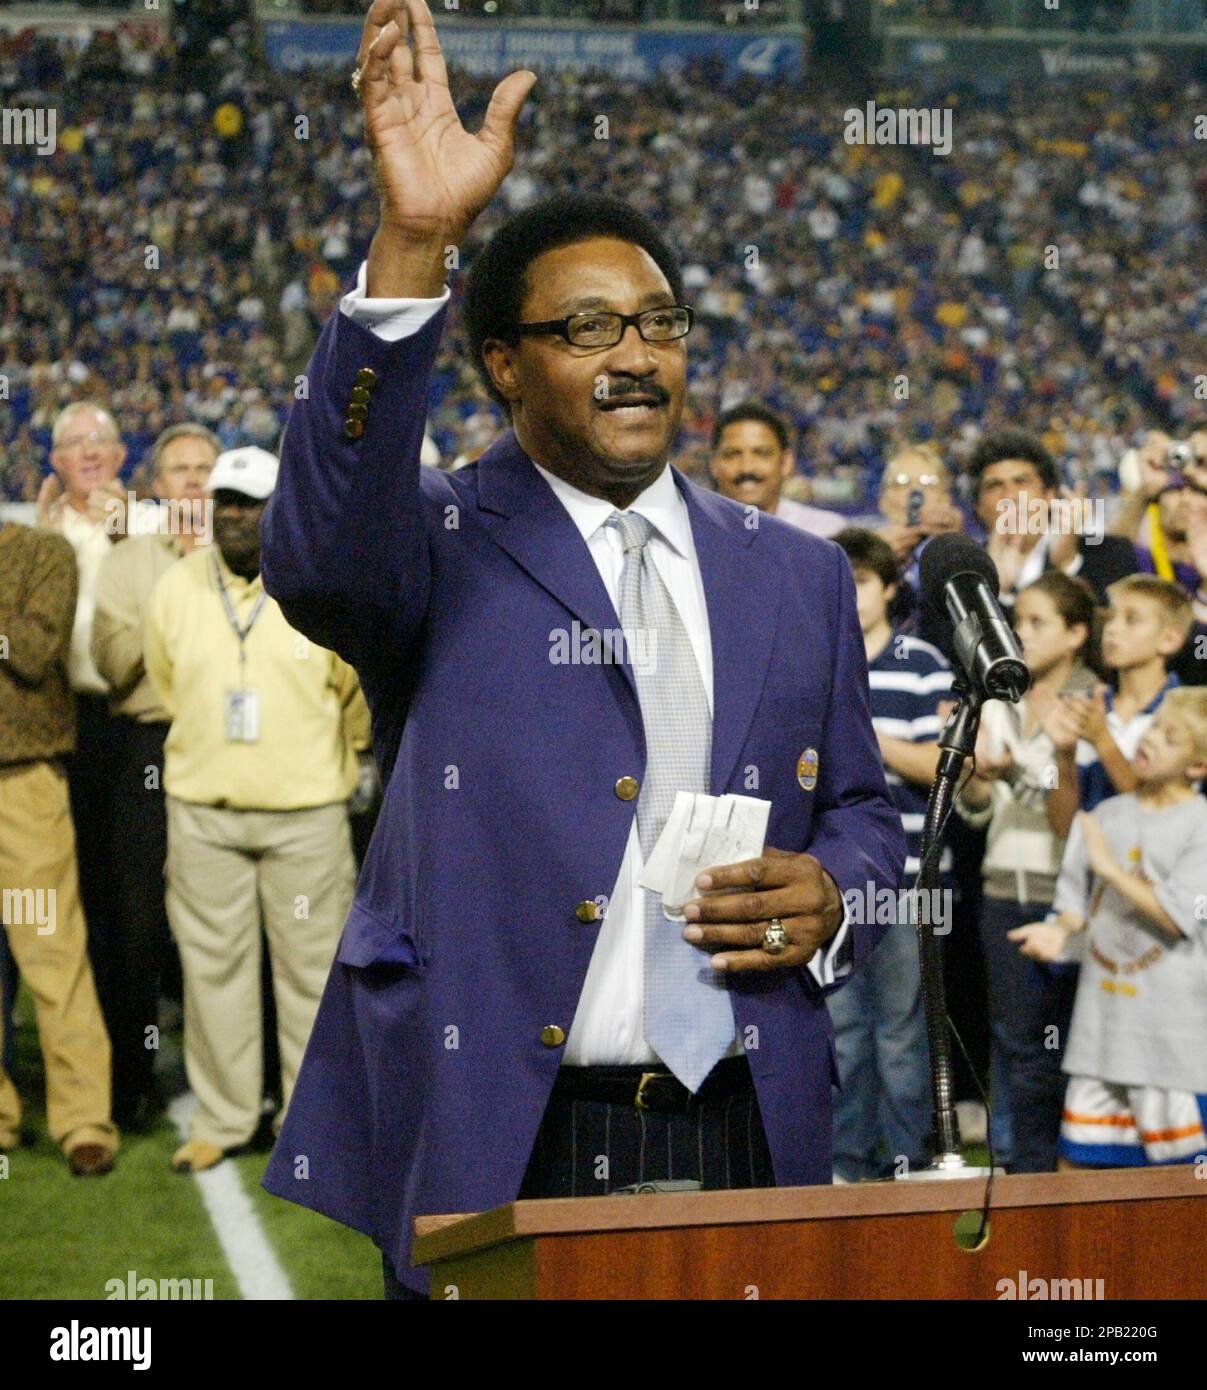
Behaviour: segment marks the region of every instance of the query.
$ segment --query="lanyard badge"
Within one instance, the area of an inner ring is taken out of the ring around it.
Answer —
[[[211,564],[228,622],[239,643],[239,685],[224,692],[223,713],[224,735],[229,743],[253,743],[259,740],[261,729],[261,708],[259,691],[249,686],[246,679],[246,640],[260,615],[268,596],[262,591],[256,601],[246,623],[241,627],[216,557],[211,551]]]

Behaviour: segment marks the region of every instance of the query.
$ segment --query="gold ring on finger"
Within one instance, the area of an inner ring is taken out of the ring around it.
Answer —
[[[764,951],[770,955],[777,955],[785,951],[790,944],[790,939],[780,919],[772,918],[763,935],[761,944]]]

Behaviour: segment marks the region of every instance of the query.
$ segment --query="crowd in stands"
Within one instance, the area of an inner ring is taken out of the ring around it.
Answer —
[[[463,248],[462,266],[501,218],[535,198],[555,171],[560,186],[622,194],[667,224],[685,259],[686,284],[699,316],[679,462],[702,477],[712,419],[733,402],[757,394],[791,419],[818,500],[859,511],[895,440],[936,438],[960,462],[983,430],[1014,422],[1039,432],[1074,486],[1108,492],[1119,456],[1146,423],[1174,423],[1194,412],[1194,344],[1203,331],[1203,175],[1192,172],[1192,135],[1176,92],[1155,108],[1145,90],[1016,97],[997,106],[955,95],[952,155],[899,146],[846,145],[841,107],[751,78],[727,88],[706,65],[640,88],[570,75],[544,77],[530,106],[518,166]],[[3,154],[0,362],[9,397],[0,401],[0,495],[34,500],[55,410],[80,393],[106,400],[128,441],[127,475],[138,468],[160,428],[186,418],[210,423],[225,446],[275,444],[318,327],[349,282],[376,215],[369,168],[345,74],[282,75],[228,46],[207,87],[190,90],[171,80],[170,54],[122,31],[81,51],[23,34],[0,42],[0,91],[15,104],[67,82],[76,94],[49,158],[12,145]],[[502,423],[465,363],[454,273],[454,314],[434,376],[430,432],[445,462],[477,456]],[[493,82],[467,78],[457,87],[470,122],[480,118]],[[1054,243],[1060,265],[1043,264]]]
[[[1065,307],[1072,325],[1101,374],[1166,411],[1174,424],[1201,413],[1207,386],[1200,346],[1207,328],[1207,179],[1192,113],[1201,105],[1202,88],[1190,85],[1183,92],[1172,86],[1120,92],[1086,91],[1072,104],[1065,93],[1049,89],[1030,96],[1024,108],[1017,101],[981,99],[960,110],[952,154],[933,173],[960,208],[971,237],[983,242],[987,261],[1017,267],[1020,285],[1032,291],[1041,283],[1048,296]],[[1081,456],[1091,468],[1104,466],[1084,438],[1057,443],[1058,452]],[[1055,248],[1054,265],[1042,270],[1049,248]]]

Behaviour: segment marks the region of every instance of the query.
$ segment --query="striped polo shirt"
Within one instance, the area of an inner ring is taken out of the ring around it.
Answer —
[[[1135,756],[1141,739],[1154,720],[1158,708],[1166,693],[1180,685],[1177,675],[1170,671],[1165,684],[1144,709],[1138,712],[1125,722],[1115,711],[1116,691],[1108,688],[1105,699],[1108,729],[1122,756],[1130,762]],[[1091,810],[1105,800],[1119,794],[1101,761],[1096,758],[1091,762],[1078,768],[1082,810]]]
[[[951,699],[952,673],[943,656],[934,646],[897,630],[868,667],[872,722],[876,731],[913,743],[934,742],[942,728],[938,711],[939,701]],[[886,766],[885,773],[890,797],[900,813],[907,842],[905,873],[910,883],[920,868],[919,857],[929,786],[907,781]],[[952,866],[951,850],[945,846],[941,854],[940,871],[947,874]]]

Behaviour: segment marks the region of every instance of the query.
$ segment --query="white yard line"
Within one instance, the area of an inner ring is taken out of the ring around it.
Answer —
[[[296,1295],[264,1232],[234,1163],[225,1161],[213,1168],[193,1175],[200,1189],[205,1206],[243,1300],[293,1300]],[[189,1137],[189,1122],[196,1107],[196,1098],[190,1093],[176,1098],[169,1106],[168,1114],[184,1141]]]

